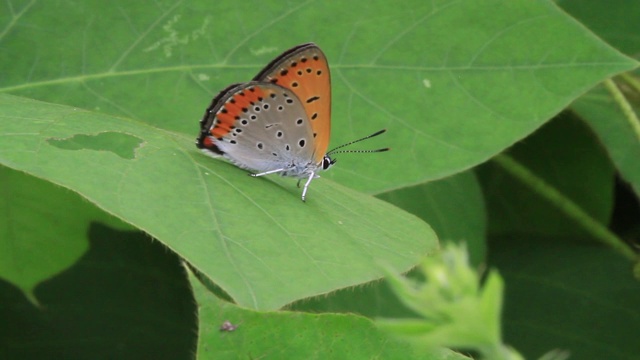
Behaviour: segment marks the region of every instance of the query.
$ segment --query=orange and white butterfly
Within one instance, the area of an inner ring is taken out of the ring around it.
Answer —
[[[348,143],[327,152],[331,128],[331,99],[330,74],[327,60],[323,52],[314,43],[306,43],[288,50],[273,60],[250,82],[234,84],[221,91],[213,100],[200,123],[201,131],[196,146],[212,156],[223,156],[239,167],[252,171],[252,176],[261,176],[275,173],[298,178],[298,184],[306,179],[301,196],[304,202],[309,185],[321,170],[326,170],[336,162],[330,155],[345,152],[380,152],[390,150],[386,148],[371,150],[336,150],[352,144],[379,135],[387,130],[382,130],[363,138]]]

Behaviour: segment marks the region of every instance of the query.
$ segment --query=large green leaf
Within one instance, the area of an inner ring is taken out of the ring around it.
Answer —
[[[623,0],[596,1],[585,3],[584,0],[558,0],[558,5],[568,12],[595,33],[617,49],[631,56],[637,57],[640,44],[640,39],[636,36],[629,36],[640,32],[640,24],[637,20],[640,16],[640,2]]]
[[[611,159],[616,166],[621,176],[631,184],[636,194],[640,196],[640,134],[635,131],[621,109],[619,104],[614,101],[611,95],[602,84],[572,103],[572,108],[589,124],[598,135],[601,141],[606,148]],[[634,106],[636,113],[640,113],[640,106]]]
[[[531,136],[509,149],[508,154],[531,171],[538,177],[554,187],[593,218],[593,220],[602,224],[608,224],[613,206],[614,169],[603,148],[589,128],[585,124],[569,114],[563,114],[544,126]],[[552,203],[508,173],[494,162],[488,162],[477,169],[484,189],[489,210],[489,231],[493,234],[503,234],[524,233],[566,237],[578,234],[585,237],[585,230],[576,225],[557,203]]]
[[[637,305],[640,301],[637,281],[630,272],[630,263],[620,260],[620,256],[609,249],[593,244],[559,242],[555,240],[526,237],[501,238],[491,244],[495,251],[490,254],[490,264],[499,268],[507,283],[505,299],[505,341],[515,347],[528,359],[537,358],[553,348],[565,350],[571,354],[571,359],[634,359],[640,351],[640,344],[637,340],[637,335],[640,331],[640,313]]]
[[[437,349],[426,351],[390,337],[376,328],[372,320],[353,314],[316,314],[297,312],[259,312],[247,310],[221,300],[209,292],[194,276],[189,275],[198,307],[198,317],[199,321],[197,359],[230,359],[266,357],[280,359],[370,359],[374,358],[389,359],[412,359],[455,360],[468,358],[449,350]],[[231,326],[221,330],[224,323]]]
[[[486,251],[486,216],[485,203],[479,183],[473,171],[467,171],[450,177],[425,184],[396,190],[378,195],[378,197],[404,209],[418,216],[428,222],[441,240],[466,243],[472,265],[479,266],[485,261]]]
[[[480,163],[527,135],[604,77],[635,67],[636,63],[612,49],[548,1],[490,1],[370,2],[356,6],[330,1],[292,3],[251,1],[188,1],[162,0],[152,3],[89,1],[73,3],[11,1],[3,3],[0,12],[5,14],[0,67],[7,70],[0,79],[0,91],[137,119],[157,127],[196,137],[198,122],[213,95],[230,83],[247,81],[276,54],[299,42],[316,41],[327,53],[333,70],[334,110],[334,145],[386,127],[391,131],[382,141],[395,152],[342,161],[327,177],[360,190],[379,192],[446,176]],[[385,167],[373,166],[375,161],[385,162]]]
[[[471,170],[454,176],[424,184],[381,194],[378,197],[403,208],[428,222],[442,241],[465,242],[468,249],[471,265],[477,268],[483,268],[486,260],[486,221],[485,204],[478,181]],[[417,316],[400,302],[386,280],[357,287],[340,290],[330,294],[302,300],[292,305],[288,309],[317,312],[341,312],[361,314],[371,318],[380,317],[396,317]],[[410,276],[421,277],[420,272],[411,271]]]
[[[423,221],[384,202],[326,181],[315,181],[305,204],[300,199],[300,191],[292,180],[249,178],[244,171],[224,162],[213,160],[194,149],[191,138],[132,121],[56,105],[47,104],[0,94],[0,133],[7,134],[0,146],[1,159],[7,165],[72,189],[102,208],[153,235],[212,279],[239,303],[254,308],[273,309],[295,300],[372,280],[381,277],[380,260],[399,269],[408,269],[437,246],[435,234]]]
[[[640,135],[636,128],[629,123],[634,120],[627,118],[623,111],[619,102],[615,101],[610,91],[601,85],[595,88],[574,102],[571,107],[590,125],[599,136],[621,176],[633,186],[636,194],[640,194]],[[583,1],[569,0],[559,1],[560,5],[587,25],[592,30],[618,48],[630,55],[637,57],[640,50],[640,39],[636,36],[629,35],[640,33],[640,22],[636,20],[640,15],[640,2],[631,2],[623,0],[616,0],[604,2],[594,2],[585,7]],[[632,90],[624,81],[620,81],[619,85],[624,92],[636,114],[640,113],[638,96],[639,89]]]

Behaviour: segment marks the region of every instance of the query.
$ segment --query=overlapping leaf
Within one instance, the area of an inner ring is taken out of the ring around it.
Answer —
[[[305,204],[300,199],[300,191],[292,179],[258,179],[246,176],[245,172],[227,163],[210,159],[193,148],[191,138],[154,128],[145,124],[61,106],[47,104],[0,94],[0,105],[5,111],[0,117],[0,133],[5,134],[0,150],[5,164],[72,189],[103,209],[146,231],[164,243],[217,283],[240,304],[261,309],[272,309],[301,298],[372,280],[381,276],[380,261],[405,271],[436,247],[437,241],[432,230],[421,220],[384,202],[326,181],[315,181]],[[111,138],[109,142],[99,140],[105,137]]]

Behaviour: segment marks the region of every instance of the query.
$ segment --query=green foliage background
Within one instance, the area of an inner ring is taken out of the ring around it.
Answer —
[[[624,194],[636,202],[640,183],[640,141],[601,80],[638,66],[638,17],[640,6],[629,2],[549,1],[377,1],[348,6],[340,2],[179,1],[131,2],[11,0],[0,4],[0,205],[0,313],[0,357],[15,358],[135,358],[152,355],[156,358],[294,358],[463,358],[446,350],[426,354],[378,332],[370,319],[380,316],[409,316],[380,279],[382,264],[404,272],[437,251],[439,241],[467,241],[474,265],[497,267],[506,279],[505,339],[530,358],[554,348],[569,349],[575,358],[631,359],[640,350],[633,336],[638,333],[640,291],[631,274],[630,250],[598,243],[599,233],[572,218],[565,208],[513,177],[503,162],[489,160],[504,152],[577,206],[594,226],[607,227],[612,219],[616,173],[629,186]],[[231,83],[248,80],[275,56],[293,45],[313,41],[323,48],[331,63],[333,100],[332,146],[387,127],[388,132],[369,145],[393,148],[385,154],[341,156],[339,164],[313,183],[306,203],[301,203],[294,179],[254,179],[229,164],[203,156],[193,145],[200,117],[216,92]],[[178,259],[185,259],[205,282],[212,282],[213,292],[183,270]],[[235,332],[218,331],[225,319],[240,325]],[[630,234],[640,226],[634,214],[626,224]],[[637,105],[637,93],[628,97]]]

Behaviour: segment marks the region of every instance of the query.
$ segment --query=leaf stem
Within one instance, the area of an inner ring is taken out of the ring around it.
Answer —
[[[618,87],[613,80],[607,78],[604,82],[605,87],[609,91],[613,98],[618,104],[623,112],[627,120],[636,136],[637,140],[640,141],[640,121],[632,106],[627,100],[622,92]],[[635,80],[630,77],[626,77],[622,76],[628,83],[639,91],[640,91],[640,84]]]
[[[536,175],[527,168],[506,154],[501,154],[492,159],[497,163],[506,171],[556,206],[564,213],[593,235],[599,241],[611,247],[627,258],[636,262],[638,258],[634,251],[625,244],[624,241],[617,236],[587,213],[574,202],[554,187]]]
[[[633,88],[634,88],[637,93],[640,93],[640,82],[637,78],[633,76],[628,73],[623,73],[619,75],[625,82]]]

